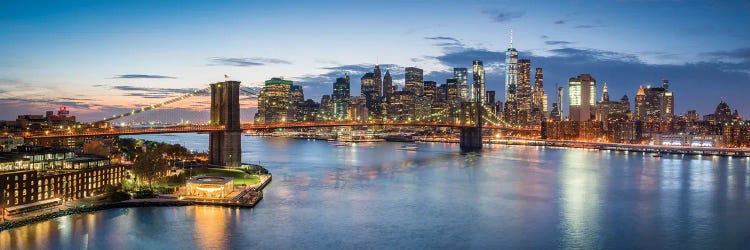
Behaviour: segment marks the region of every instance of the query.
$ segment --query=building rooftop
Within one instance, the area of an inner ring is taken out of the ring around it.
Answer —
[[[234,178],[230,177],[218,177],[204,176],[200,176],[198,177],[194,177],[188,180],[189,183],[210,184],[224,184],[228,182],[232,182]]]
[[[286,80],[279,78],[273,78],[269,80],[267,80],[265,81],[265,85],[280,84],[282,84],[293,85],[293,81]]]

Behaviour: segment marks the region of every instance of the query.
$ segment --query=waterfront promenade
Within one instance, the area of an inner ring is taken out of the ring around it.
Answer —
[[[702,155],[733,156],[746,157],[750,157],[750,148],[730,148],[708,147],[693,147],[671,146],[665,146],[641,144],[610,143],[606,142],[574,141],[576,140],[551,140],[537,139],[515,138],[498,138],[484,137],[483,142],[489,144],[519,145],[534,146],[564,147],[567,148],[587,148],[603,150],[609,150],[628,151],[652,153]],[[417,137],[416,137],[415,141],[430,142],[459,143],[456,138]]]
[[[16,216],[6,216],[0,224],[0,231],[6,230],[27,225],[57,218],[63,216],[87,213],[116,208],[141,207],[185,206],[200,205],[253,208],[263,198],[263,194],[262,190],[272,181],[272,174],[265,175],[261,175],[259,183],[245,187],[244,190],[253,190],[253,196],[248,192],[242,192],[243,196],[247,196],[247,199],[238,199],[229,201],[201,199],[178,199],[178,197],[167,195],[160,195],[156,198],[133,199],[117,202],[99,201],[94,197],[62,204],[58,206],[26,213]]]

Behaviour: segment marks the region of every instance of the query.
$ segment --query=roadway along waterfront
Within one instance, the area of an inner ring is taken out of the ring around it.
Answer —
[[[746,234],[750,228],[750,160],[746,157],[726,157],[670,154],[655,158],[649,153],[570,148],[490,144],[480,153],[461,154],[456,143],[417,143],[417,151],[398,150],[402,143],[355,143],[339,146],[323,141],[243,136],[243,162],[264,165],[273,175],[274,181],[265,188],[263,201],[251,209],[208,206],[120,208],[79,215],[74,215],[0,232],[0,249],[149,249],[239,248],[284,249],[306,246],[322,248],[512,248],[637,249],[641,248],[714,249],[740,248],[750,245]],[[172,135],[145,135],[139,137],[180,144],[197,151],[207,150],[207,134],[176,134]]]

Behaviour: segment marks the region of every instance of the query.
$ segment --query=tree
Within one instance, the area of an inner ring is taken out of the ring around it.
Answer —
[[[165,172],[169,169],[165,158],[160,150],[147,150],[146,152],[139,154],[134,163],[132,167],[133,172],[135,175],[148,182],[150,188],[153,188],[153,181],[160,177]]]
[[[95,141],[91,141],[84,144],[83,151],[86,154],[99,155],[97,156],[109,157],[110,153],[110,148],[105,146],[103,142],[99,140],[93,140]]]
[[[135,139],[129,138],[120,138],[118,141],[118,146],[124,157],[127,161],[133,161],[135,158],[137,154],[137,150],[136,148],[137,142]]]

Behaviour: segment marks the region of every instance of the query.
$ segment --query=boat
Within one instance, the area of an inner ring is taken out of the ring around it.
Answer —
[[[419,148],[417,146],[413,144],[408,144],[410,145],[403,145],[399,148],[398,149],[398,150],[409,151],[415,151]]]
[[[391,135],[393,136],[388,136],[384,137],[385,142],[386,141],[393,142],[413,142],[415,141],[413,137],[412,136],[400,135]]]
[[[336,142],[335,144],[332,144],[337,147],[341,147],[350,145],[352,143],[346,142],[338,141],[340,142]]]
[[[655,153],[657,154],[653,154],[652,157],[656,157],[657,158],[661,156],[659,153]]]

